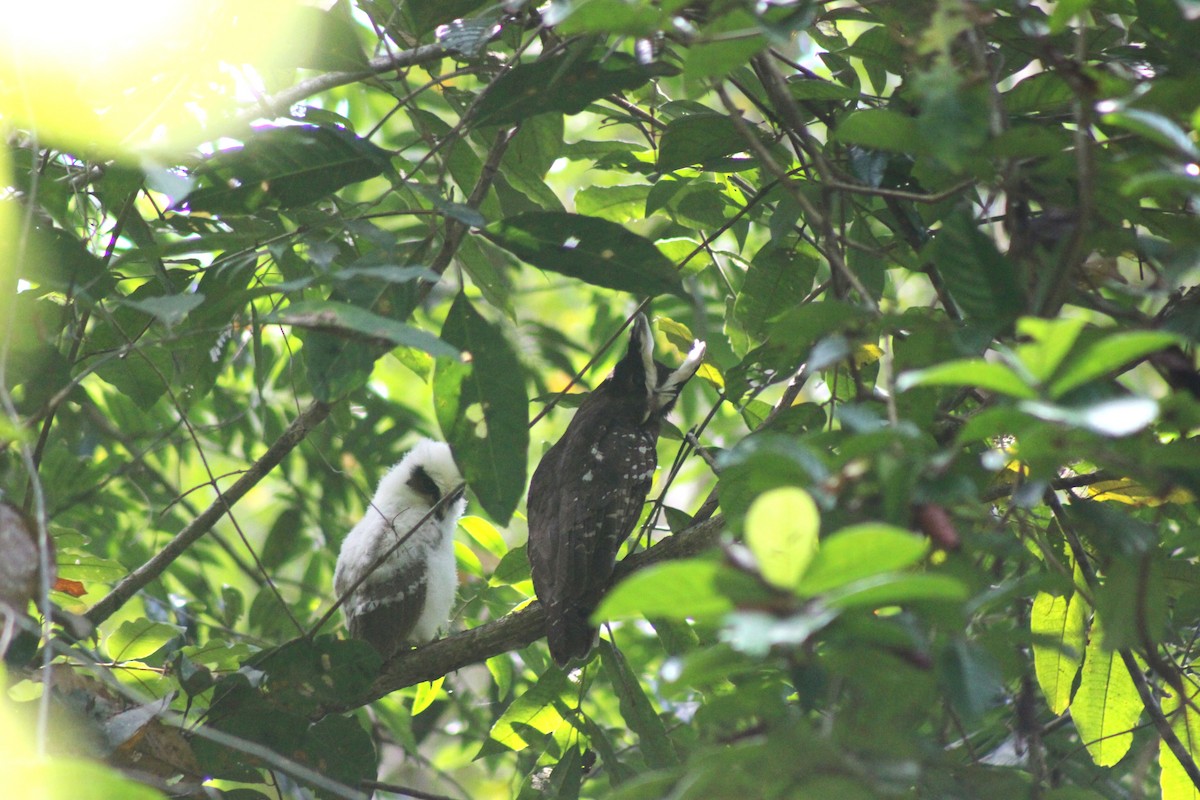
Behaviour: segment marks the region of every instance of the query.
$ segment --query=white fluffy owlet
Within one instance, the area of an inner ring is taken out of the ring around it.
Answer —
[[[334,576],[334,588],[339,598],[401,538],[418,528],[347,597],[343,607],[350,636],[370,642],[386,659],[403,647],[432,640],[449,619],[458,581],[452,536],[465,508],[461,476],[447,444],[423,439],[384,476],[362,520],[357,523],[342,544]],[[419,522],[445,495],[451,495],[425,522]]]

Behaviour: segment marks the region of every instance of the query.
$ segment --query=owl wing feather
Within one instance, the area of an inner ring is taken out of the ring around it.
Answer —
[[[585,402],[563,436],[545,455],[532,478],[528,510],[530,533],[528,549],[536,590],[548,614],[548,640],[553,657],[560,664],[588,654],[595,632],[587,620],[611,579],[618,549],[636,524],[652,479],[656,458],[653,434],[630,424],[593,419]]]
[[[346,609],[348,629],[352,637],[367,641],[387,659],[406,643],[424,607],[428,578],[422,561],[416,560],[388,570],[386,574],[376,577],[378,573],[358,588],[347,600]]]

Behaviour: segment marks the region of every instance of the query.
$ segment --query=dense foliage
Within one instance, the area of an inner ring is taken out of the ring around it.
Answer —
[[[58,570],[7,647],[8,722],[0,724],[8,780],[93,797],[193,795],[220,789],[226,798],[378,796],[692,798],[1200,798],[1200,686],[1192,668],[1200,617],[1198,297],[1200,21],[1190,0],[874,0],[557,0],[545,6],[477,0],[342,0],[278,28],[293,46],[254,61],[276,28],[234,3],[138,44],[77,19],[53,20],[112,50],[66,73],[0,53],[0,117],[5,125],[0,196],[0,494],[13,510],[1,535],[52,539]],[[586,664],[563,672],[548,659],[524,550],[524,493],[533,465],[620,353],[624,326],[640,306],[655,320],[662,361],[677,364],[695,336],[708,342],[707,362],[685,393],[659,446],[660,471],[622,578],[597,612],[603,639]],[[422,434],[449,440],[468,480],[470,507],[456,542],[461,582],[451,636],[383,663],[365,643],[346,640],[330,585],[337,549],[382,474]],[[179,49],[180,36],[230,22],[251,40]],[[126,54],[137,69],[104,73]]]

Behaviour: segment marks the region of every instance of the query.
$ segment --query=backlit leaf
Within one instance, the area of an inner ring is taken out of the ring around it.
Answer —
[[[486,235],[494,242],[535,267],[552,271],[595,285],[641,295],[682,294],[680,279],[673,264],[648,240],[608,220],[574,214],[550,212],[535,212],[493,223],[485,229]]]
[[[434,406],[439,425],[454,451],[467,485],[489,515],[500,524],[507,523],[524,493],[527,466],[525,455],[528,449],[528,403],[523,369],[502,331],[480,315],[463,293],[453,302],[442,331],[442,339],[465,353],[468,360],[439,359],[434,379]]]

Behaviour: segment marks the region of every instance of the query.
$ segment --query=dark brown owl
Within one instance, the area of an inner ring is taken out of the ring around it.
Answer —
[[[661,421],[674,405],[683,386],[699,368],[705,353],[705,344],[697,340],[681,367],[673,370],[653,359],[654,340],[646,317],[639,313],[633,324],[628,350],[611,375],[583,401],[562,438],[547,451],[533,475],[528,498],[529,554],[535,590],[548,616],[547,638],[551,653],[558,665],[589,654],[596,633],[587,620],[611,579],[618,549],[637,523],[657,464],[656,444]]]

